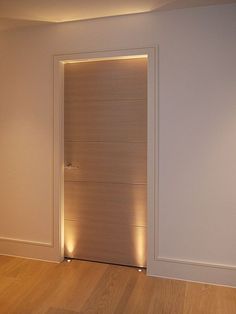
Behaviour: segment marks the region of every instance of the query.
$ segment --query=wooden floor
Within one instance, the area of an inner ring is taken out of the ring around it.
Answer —
[[[134,268],[72,260],[71,264],[65,262],[58,264],[8,257],[0,256],[0,313],[17,314],[39,313],[56,314],[71,314],[75,313],[86,314],[106,313],[111,314],[214,314],[236,314],[236,289],[171,280],[147,277],[144,272],[139,272]]]

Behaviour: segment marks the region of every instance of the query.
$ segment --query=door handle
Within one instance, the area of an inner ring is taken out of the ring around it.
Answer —
[[[64,167],[64,169],[72,170],[73,169],[77,169],[80,167],[76,166],[73,166],[71,162],[65,162]]]

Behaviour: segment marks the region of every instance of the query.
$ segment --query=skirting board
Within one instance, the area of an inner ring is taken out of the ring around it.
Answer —
[[[192,264],[168,261],[156,261],[152,260],[154,261],[149,262],[148,275],[158,277],[181,280],[212,284],[234,287],[236,287],[236,269],[228,268],[219,268],[212,265],[205,266],[196,264],[197,265]],[[50,247],[37,245],[28,243],[24,243],[11,241],[6,241],[0,240],[0,249],[1,255],[14,256],[18,256],[26,258],[41,260],[55,262],[62,262],[58,258],[58,251],[56,247]]]
[[[13,241],[5,240],[7,241],[1,240],[0,243],[0,254],[3,255],[20,257],[33,259],[40,260],[55,262],[60,262],[61,260],[62,259],[58,259],[59,253],[57,252],[60,250],[55,247],[51,246],[39,245],[36,241],[35,245],[34,243],[28,243]]]
[[[158,260],[160,261],[154,261],[150,262],[149,266],[148,275],[151,276],[161,277],[165,278],[181,280],[203,283],[219,285],[234,287],[236,287],[236,269],[228,268],[218,268],[213,265],[203,266],[205,265],[192,264],[168,261]]]

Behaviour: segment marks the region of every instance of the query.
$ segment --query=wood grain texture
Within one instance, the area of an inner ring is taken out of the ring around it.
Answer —
[[[122,183],[146,184],[147,180],[146,157],[146,143],[106,143],[74,142],[76,143],[68,142],[65,145],[65,155],[66,161],[71,163],[76,168],[69,169],[65,169],[65,181],[84,181],[99,182]]]
[[[143,58],[133,59],[111,60],[91,62],[70,63],[65,65],[65,162],[73,166],[65,169],[65,233],[66,255],[70,257],[132,265],[146,265],[146,218],[147,146],[147,59]]]
[[[94,222],[118,223],[121,224],[123,223],[141,226],[147,226],[146,199],[146,185],[130,184],[119,184],[84,182],[65,182],[65,219],[72,220],[87,219]]]
[[[142,99],[146,100],[147,96],[147,58],[136,58],[138,59],[110,60],[90,62],[69,63],[65,65],[65,101],[67,102],[83,100],[117,100],[124,99],[128,100],[137,99]]]
[[[81,259],[96,261],[106,261],[111,263],[127,265],[144,266],[146,265],[146,227],[140,226],[136,226],[125,224],[113,224],[105,222],[91,221],[87,219],[82,219],[78,220],[65,220],[65,256]]]
[[[117,142],[146,142],[147,138],[147,109],[146,100],[113,100],[93,101],[83,100],[79,106],[78,102],[68,101],[66,103],[65,118],[65,141],[94,141]]]
[[[196,284],[189,282],[186,286],[186,291],[184,309],[184,313],[193,314],[203,314],[207,313],[211,314],[232,313],[236,313],[236,289],[229,289],[218,286],[214,286],[205,284]]]
[[[146,276],[144,272],[140,273],[134,268],[73,260],[71,263],[56,264],[10,257],[0,256],[0,314],[121,314],[227,314],[236,314],[236,289],[223,287],[150,277]]]
[[[75,314],[79,312],[67,310],[56,308],[50,308],[47,312],[47,314]]]

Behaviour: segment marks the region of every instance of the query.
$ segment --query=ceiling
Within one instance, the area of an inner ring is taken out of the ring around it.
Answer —
[[[175,9],[220,4],[224,4],[236,2],[236,0],[117,0],[37,0],[0,0],[0,30],[44,23],[54,23],[90,19],[102,17],[113,16],[154,11],[163,10],[170,10]]]

